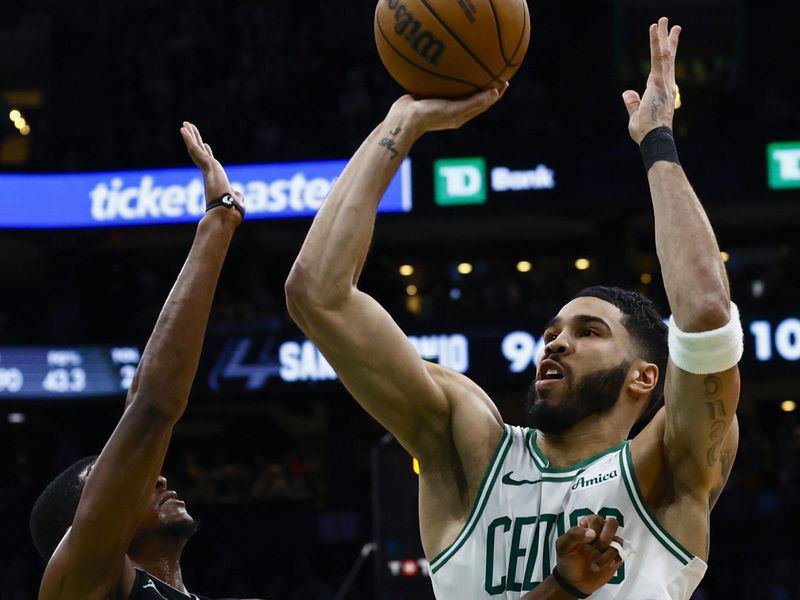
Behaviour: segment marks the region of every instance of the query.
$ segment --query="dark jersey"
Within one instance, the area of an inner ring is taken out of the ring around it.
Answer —
[[[129,600],[209,600],[211,599],[193,594],[185,594],[166,583],[158,579],[143,571],[136,569],[136,573],[134,585]]]

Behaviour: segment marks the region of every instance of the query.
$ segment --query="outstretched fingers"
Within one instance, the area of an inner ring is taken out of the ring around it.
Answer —
[[[669,27],[669,19],[666,17],[662,17],[655,27],[658,44],[658,69],[654,60],[653,73],[661,75],[666,83],[675,84],[675,64],[682,28],[678,26]],[[653,26],[651,26],[651,55],[654,51]]]
[[[457,125],[459,127],[469,121],[486,111],[497,102],[503,95],[508,86],[507,82],[503,90],[491,89],[454,102],[454,107],[461,115]]]
[[[676,85],[676,61],[682,28],[679,26],[674,26],[669,32],[667,39],[667,43],[670,51],[670,58],[668,70],[668,81],[672,84]]]
[[[651,24],[649,31],[650,39],[651,63],[651,77],[654,77],[660,80],[663,76],[663,59],[661,47],[661,42],[659,36],[659,24]]]
[[[632,90],[627,90],[622,94],[623,101],[630,117],[632,117],[638,110],[641,104],[641,97],[636,91]]]

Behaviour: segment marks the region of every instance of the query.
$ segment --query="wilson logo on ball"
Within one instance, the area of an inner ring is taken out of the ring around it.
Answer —
[[[401,0],[386,0],[388,7],[395,13],[395,21],[394,32],[408,42],[415,53],[436,67],[445,49],[444,43],[433,35],[430,31],[422,30],[422,24]]]
[[[374,23],[374,35],[379,56],[390,74],[406,91],[421,97],[460,97],[490,88],[502,89],[520,66],[529,45],[531,24],[526,0],[377,0]]]

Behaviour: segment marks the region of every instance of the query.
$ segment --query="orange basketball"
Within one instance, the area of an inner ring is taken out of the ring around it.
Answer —
[[[467,95],[492,87],[501,88],[517,71],[528,49],[531,27],[529,11],[525,0],[379,0],[375,13],[374,30],[379,55],[392,77],[410,93],[424,97],[454,97]]]

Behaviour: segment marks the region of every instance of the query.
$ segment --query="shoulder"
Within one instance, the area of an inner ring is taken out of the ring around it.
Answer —
[[[426,363],[426,369],[429,376],[445,395],[451,410],[458,409],[482,413],[502,429],[503,423],[502,418],[498,409],[487,393],[476,383],[466,376],[451,369],[435,363]]]
[[[488,463],[505,433],[505,427],[499,411],[493,401],[481,387],[464,375],[437,364],[427,363],[426,367],[430,376],[442,390],[447,400],[449,416],[444,431],[438,432],[438,448],[428,456],[430,467],[439,468],[465,470],[469,472],[481,473]]]
[[[85,573],[94,571],[87,568],[72,546],[70,527],[46,566],[40,586],[38,600],[70,600],[74,598],[82,600],[130,600],[137,573],[128,557],[124,557],[121,573],[105,579],[85,581]],[[113,574],[116,570],[108,568],[107,572]]]

